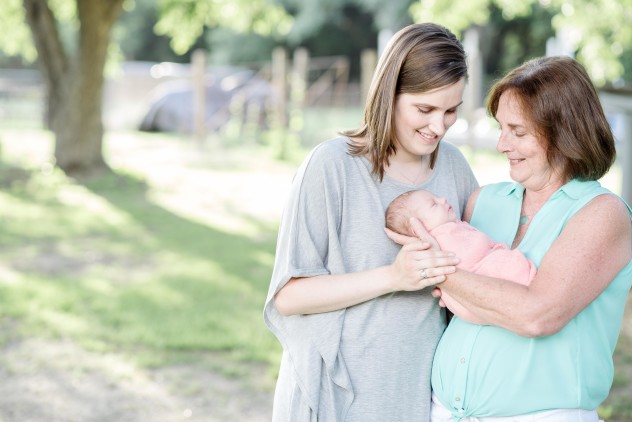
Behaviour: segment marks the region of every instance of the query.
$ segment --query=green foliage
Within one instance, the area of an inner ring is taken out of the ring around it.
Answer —
[[[252,32],[265,34],[278,33],[282,34],[288,31],[291,21],[283,9],[267,0],[238,0],[227,2],[220,2],[209,0],[161,0],[159,4],[160,18],[155,28],[157,33],[161,35],[169,35],[172,39],[172,47],[176,53],[185,53],[202,34],[205,27],[213,28],[221,26],[230,28],[240,32]]]
[[[409,10],[412,5],[417,3],[417,0],[390,0],[388,3],[380,0],[354,0],[354,2],[364,10],[371,13],[375,18],[376,30],[385,29],[396,30],[406,25],[413,23]]]
[[[519,2],[512,0],[495,0],[495,2],[502,11],[504,19],[509,21],[513,19],[529,15],[532,11],[532,5],[539,3],[535,0],[524,0]]]
[[[365,24],[365,30],[377,32],[382,29],[396,30],[412,22],[408,9],[417,0],[392,0],[388,2],[377,0],[329,0],[314,2],[299,0],[277,0],[294,18],[291,29],[287,37],[289,44],[296,45],[303,44],[307,40],[317,37],[334,39],[331,33],[322,28],[339,28],[352,26],[356,23],[353,19],[364,14],[369,15],[370,19]]]
[[[623,76],[624,70],[620,60],[625,51],[632,52],[632,4],[632,0],[595,0],[591,1],[579,0],[554,0],[551,6],[559,10],[553,21],[554,27],[559,31],[568,30],[576,39],[578,48],[577,57],[586,66],[595,82],[600,85]],[[628,75],[628,80],[632,82],[632,75]],[[632,69],[627,69],[628,73],[632,73]]]
[[[24,24],[25,20],[24,15],[24,10],[22,6],[22,0],[5,0],[0,11],[0,28],[11,28],[11,30],[5,30],[3,35],[0,39],[0,47],[7,55],[12,56],[22,55],[26,60],[31,61],[35,60],[37,54],[32,42],[32,38],[28,26]]]
[[[484,29],[488,37],[481,43],[485,58],[485,69],[487,74],[495,78],[527,60],[533,57],[546,55],[546,41],[555,35],[551,25],[552,14],[546,9],[534,4],[530,14],[508,21],[503,18],[504,11],[493,4],[490,8],[490,19]]]
[[[202,33],[207,20],[207,16],[211,14],[212,10],[211,3],[207,1],[162,1],[160,4],[162,16],[155,28],[157,34],[162,35],[170,35],[172,38],[171,46],[176,53],[185,53],[189,48]]]
[[[490,21],[492,9],[496,6],[501,12],[503,21],[508,23],[525,18],[532,20],[538,15],[542,18],[542,13],[538,13],[537,9],[545,9],[552,15],[551,26],[575,49],[577,59],[586,67],[594,82],[598,85],[614,82],[621,78],[632,83],[632,68],[623,66],[628,62],[622,59],[628,56],[632,50],[632,0],[548,0],[542,1],[528,0],[524,1],[502,0],[452,0],[448,1],[430,0],[421,0],[410,9],[416,21],[426,21],[431,20],[445,25],[459,34],[471,25],[487,25]],[[520,64],[515,62],[512,67]]]
[[[431,0],[421,0],[411,7],[411,12],[415,21],[420,22],[435,22],[445,26],[459,36],[466,29],[471,25],[482,25],[486,23],[489,17],[489,12],[488,7],[490,0],[455,0],[451,1]]]
[[[576,57],[584,64],[597,85],[632,83],[632,0],[527,0],[523,1],[503,0],[401,0],[386,2],[375,0],[329,0],[316,2],[299,0],[245,0],[225,1],[203,0],[127,0],[124,15],[115,32],[115,45],[122,53],[112,49],[111,57],[126,57],[131,59],[180,61],[189,59],[185,55],[195,48],[210,45],[224,63],[234,56],[237,61],[257,61],[272,44],[306,45],[316,50],[326,50],[318,55],[355,54],[366,44],[356,42],[361,34],[370,39],[381,28],[398,28],[412,21],[434,21],[445,25],[459,35],[470,26],[477,25],[492,36],[503,36],[506,49],[495,53],[504,57],[489,58],[488,70],[495,72],[518,65],[523,58],[529,58],[543,50],[545,42],[537,28],[552,28],[569,38],[570,45],[575,45]],[[0,40],[0,49],[8,56],[20,55],[30,62],[37,56],[25,21],[22,0],[6,0],[0,10],[0,26],[8,29]],[[48,0],[56,17],[61,37],[71,53],[75,49],[77,25],[75,0]],[[337,45],[331,28],[347,28],[345,43],[354,45],[352,51],[339,52],[326,49]],[[215,32],[219,28],[225,28],[234,34],[255,33],[258,37],[236,35],[237,42],[252,48],[230,48],[226,30]],[[522,28],[528,27],[530,32],[506,31],[493,33],[489,27],[514,27],[521,22]],[[365,31],[353,30],[353,22],[366,14],[369,20],[362,19]],[[221,38],[228,45],[229,53],[222,52]],[[526,33],[531,45],[521,46]],[[535,41],[540,44],[539,49],[534,48]]]
[[[227,28],[217,28],[207,33],[206,38],[209,51],[209,62],[216,64],[220,64],[231,65],[258,62],[269,62],[273,49],[277,46],[278,42],[275,38],[254,33],[239,33]]]
[[[292,0],[276,0],[293,18],[292,24],[287,36],[288,42],[295,45],[299,44],[305,39],[315,35],[319,30],[329,22],[339,22],[344,14],[343,9],[348,0],[325,0],[316,2],[314,1]]]
[[[155,34],[154,27],[158,19],[158,6],[154,0],[133,0],[125,4],[125,11],[115,26],[113,33],[113,46],[121,52],[121,56],[128,60],[163,62],[185,62],[190,60],[189,56],[176,54],[171,47],[169,37]],[[197,47],[197,43],[193,47]]]
[[[211,0],[162,0],[157,3],[153,0],[127,0],[124,5],[123,25],[118,25],[113,36],[123,54],[112,48],[110,58],[123,57],[133,57],[134,53],[144,49],[153,50],[158,46],[157,50],[151,58],[157,61],[175,59],[199,44],[205,31],[209,28],[226,27],[240,33],[249,32],[260,34],[286,34],[289,30],[291,20],[282,8],[268,0],[219,2]],[[26,25],[22,0],[6,0],[0,10],[0,27],[9,29],[0,40],[0,48],[7,56],[20,56],[29,61],[34,61],[37,56],[28,25]],[[72,54],[78,41],[76,36],[79,25],[76,12],[76,0],[47,0],[57,20],[57,29],[69,53]],[[161,59],[153,58],[160,55]]]

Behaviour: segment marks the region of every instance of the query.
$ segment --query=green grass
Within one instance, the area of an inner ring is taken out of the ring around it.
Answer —
[[[200,206],[183,204],[178,207],[165,204],[164,197],[186,198],[182,194],[193,181],[203,186],[223,184],[228,177],[250,176],[254,163],[272,166],[285,165],[274,161],[278,145],[271,142],[260,145],[209,147],[205,154],[197,153],[185,140],[163,135],[125,134],[125,139],[115,139],[119,134],[109,135],[108,157],[117,171],[83,183],[69,178],[46,164],[52,146],[49,133],[35,131],[0,134],[0,222],[0,346],[15,336],[71,339],[91,350],[120,353],[142,365],[159,367],[181,362],[196,362],[233,376],[247,376],[249,362],[261,363],[275,373],[281,348],[263,324],[262,309],[273,264],[277,222],[264,218],[257,218],[239,209],[224,210],[232,219],[228,225],[180,211]],[[615,357],[615,380],[611,395],[598,412],[610,422],[632,421],[632,337],[622,334]],[[173,160],[166,164],[161,156],[172,157],[175,151],[193,151],[194,159],[184,157],[181,166],[193,174],[187,179],[164,185]],[[493,154],[465,151],[469,160],[491,172],[489,177],[504,177],[504,170],[494,170],[497,160]],[[291,167],[306,150],[294,144]],[[189,187],[191,200],[202,194]],[[202,198],[213,204],[221,201],[217,197]],[[288,189],[289,183],[268,188]],[[630,306],[625,318],[632,319]],[[163,156],[157,151],[166,148]]]
[[[244,227],[237,232],[183,218],[151,200],[155,188],[143,180],[143,176],[121,170],[83,184],[67,178],[60,172],[41,171],[39,167],[16,166],[6,161],[0,163],[0,219],[3,223],[0,242],[0,320],[16,322],[21,335],[73,339],[87,347],[106,350],[126,351],[140,362],[155,365],[190,357],[192,353],[220,353],[229,360],[277,363],[280,348],[262,323],[262,306],[267,290],[273,260],[276,226],[266,222],[244,221]]]

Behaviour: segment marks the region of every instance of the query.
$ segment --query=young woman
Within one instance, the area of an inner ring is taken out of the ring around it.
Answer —
[[[445,280],[445,275],[455,271],[456,260],[452,253],[428,250],[429,245],[421,242],[401,248],[389,239],[383,230],[385,209],[396,196],[411,189],[426,189],[447,199],[460,217],[469,196],[478,187],[474,175],[458,148],[441,141],[449,127],[455,122],[467,77],[465,54],[462,46],[451,32],[438,25],[428,23],[408,26],[395,34],[379,61],[366,103],[363,126],[316,146],[296,174],[279,230],[276,260],[264,311],[265,320],[284,348],[276,389],[273,421],[428,421],[431,398],[430,373],[432,357],[446,322],[445,315],[426,287]],[[432,278],[421,270],[433,267]]]

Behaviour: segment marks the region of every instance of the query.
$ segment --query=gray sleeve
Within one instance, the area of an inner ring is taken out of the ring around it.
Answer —
[[[296,173],[280,224],[274,268],[264,308],[264,321],[290,356],[297,380],[311,408],[318,408],[322,362],[329,366],[335,362],[345,310],[312,315],[297,315],[283,318],[274,305],[274,296],[292,277],[308,277],[332,273],[342,273],[345,269],[329,263],[329,254],[336,254],[339,247],[338,231],[339,227],[340,197],[341,184],[338,178],[344,175],[336,171],[336,161],[331,159],[332,147],[317,146],[309,155]]]
[[[338,186],[332,181],[322,153],[318,146],[306,159],[295,175],[287,202],[284,209],[278,233],[275,262],[269,293],[273,295],[293,277],[306,277],[330,273],[327,267],[327,259],[330,240],[336,238],[339,224]]]

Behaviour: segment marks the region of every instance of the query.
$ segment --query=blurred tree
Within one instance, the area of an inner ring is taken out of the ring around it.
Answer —
[[[489,85],[492,80],[497,78],[529,58],[545,55],[547,40],[556,35],[551,24],[552,15],[549,10],[533,4],[529,15],[518,16],[508,21],[503,15],[503,11],[493,2],[489,7],[489,21],[483,26],[478,28],[481,35],[480,44],[484,67],[484,72],[487,78],[484,85]]]
[[[134,0],[134,6],[128,13],[124,13],[117,22],[113,30],[112,39],[115,46],[119,49],[124,60],[137,61],[166,62],[189,62],[191,58],[185,55],[176,54],[170,46],[171,39],[167,36],[155,34],[154,27],[159,18],[158,5],[155,0]]]
[[[328,56],[339,55],[346,56],[350,63],[350,77],[358,80],[360,73],[360,59],[363,49],[377,49],[378,32],[373,24],[374,20],[373,14],[354,5],[347,5],[341,9],[336,19],[329,21],[314,34],[303,40],[300,45],[307,48],[312,56]]]
[[[632,0],[525,0],[518,2],[511,0],[450,0],[446,1],[422,0],[412,5],[411,12],[416,21],[434,21],[445,25],[458,34],[472,25],[487,26],[495,14],[501,13],[502,20],[517,23],[521,21],[539,19],[548,19],[560,42],[564,53],[575,54],[577,58],[587,69],[596,84],[601,85],[609,83],[632,83],[632,69],[624,67],[632,50]],[[523,42],[532,36],[523,37],[524,33],[519,40]],[[492,50],[494,55],[503,54],[496,50]],[[529,32],[537,27],[530,25]]]
[[[389,8],[378,16],[365,7],[361,7],[354,1],[337,4],[332,16],[324,16],[323,20],[311,16],[302,9],[306,3],[276,0],[280,6],[288,8],[286,12],[302,16],[301,21],[309,22],[309,27],[313,30],[300,30],[301,22],[292,24],[293,35],[276,32],[257,33],[240,31],[229,27],[207,26],[188,51],[176,54],[170,46],[171,37],[155,34],[154,27],[160,16],[158,3],[153,0],[135,0],[134,10],[123,15],[114,28],[113,39],[125,60],[189,62],[191,52],[198,48],[203,48],[209,51],[209,62],[213,64],[232,65],[254,65],[270,60],[273,49],[279,45],[291,50],[299,46],[307,48],[312,56],[321,56],[344,55],[350,58],[352,78],[358,75],[359,57],[363,49],[377,47],[377,30],[382,24],[396,29],[412,21],[406,10],[414,0],[406,0],[404,8]],[[317,13],[323,13],[318,8]]]
[[[37,59],[47,90],[47,123],[55,137],[54,157],[57,166],[70,175],[84,175],[108,169],[102,151],[103,126],[101,105],[104,80],[104,72],[113,26],[123,11],[134,8],[134,0],[5,0],[0,11],[0,23],[6,32],[0,39],[0,49],[10,54],[19,54],[31,60]],[[271,4],[266,0],[233,0],[229,2],[218,2],[211,0],[159,0],[160,19],[155,27],[156,33],[171,37],[171,46],[176,53],[183,54],[195,43],[206,27],[228,26],[240,31],[270,32],[281,31],[288,26],[289,19],[282,9]]]
[[[368,14],[371,18],[371,25],[375,31],[386,30],[395,31],[412,22],[409,7],[419,0],[391,0],[387,2],[380,0],[322,0],[316,1],[292,0],[275,0],[282,6],[294,17],[293,25],[288,35],[288,42],[298,44],[318,33],[323,26],[334,26],[347,15],[349,10],[355,10],[359,13]]]
[[[413,22],[408,10],[412,4],[419,0],[391,0],[387,2],[379,0],[320,0],[316,2],[300,0],[275,0],[294,18],[292,26],[285,41],[290,48],[301,46],[307,48],[312,56],[346,55],[351,61],[350,75],[353,80],[359,76],[360,55],[364,49],[374,49],[378,48],[379,33],[383,33],[385,39],[402,27]]]
[[[283,41],[275,37],[252,33],[237,32],[229,28],[217,28],[208,31],[204,38],[209,52],[209,62],[213,64],[230,65],[250,65],[256,63],[269,62],[274,48],[283,44]]]

